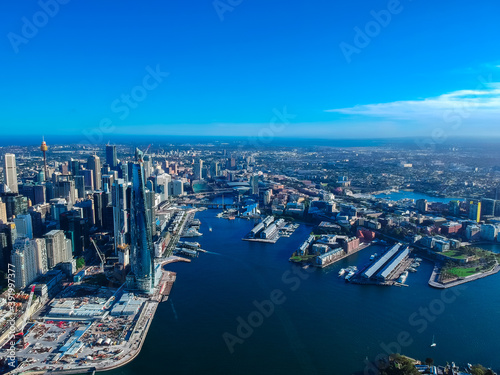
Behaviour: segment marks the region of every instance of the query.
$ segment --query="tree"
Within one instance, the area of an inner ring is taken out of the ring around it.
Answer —
[[[434,361],[432,358],[426,358],[425,361],[426,365],[430,366],[433,365]]]

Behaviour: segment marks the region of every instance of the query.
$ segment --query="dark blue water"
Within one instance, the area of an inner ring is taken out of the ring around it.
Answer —
[[[463,198],[446,198],[436,197],[425,194],[409,191],[400,191],[398,192],[393,192],[389,194],[379,194],[374,197],[395,201],[407,198],[408,199],[412,199],[416,200],[421,199],[426,199],[430,202],[436,202],[447,203],[453,200],[463,200]]]
[[[190,264],[180,263],[169,265],[169,269],[177,272],[177,279],[169,301],[160,305],[141,353],[132,363],[109,374],[266,374],[351,374],[365,369],[364,358],[374,359],[387,344],[390,350],[398,350],[397,340],[404,344],[403,353],[421,360],[431,356],[436,362],[479,363],[500,369],[499,348],[500,326],[497,322],[500,312],[500,274],[467,284],[463,289],[455,289],[458,295],[449,290],[443,297],[442,292],[428,287],[427,282],[433,266],[424,262],[417,273],[410,274],[407,280],[408,288],[348,285],[338,275],[338,270],[349,265],[360,266],[367,263],[371,254],[383,250],[377,247],[370,247],[328,268],[304,270],[288,262],[289,256],[310,233],[311,228],[303,225],[289,238],[282,238],[275,245],[246,242],[240,240],[253,226],[252,222],[240,219],[232,221],[215,218],[216,210],[206,210],[197,215],[202,222],[201,230],[205,235],[197,239],[205,249],[214,253],[202,254]],[[274,312],[241,341],[234,345],[232,354],[223,338],[224,333],[237,335],[238,316],[245,320],[257,309],[253,303],[269,300],[273,290],[280,291],[280,305],[275,305]],[[434,334],[437,345],[434,349],[429,348]],[[421,314],[428,310],[429,315],[423,319]]]

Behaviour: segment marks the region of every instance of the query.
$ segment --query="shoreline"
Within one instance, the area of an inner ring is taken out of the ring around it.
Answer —
[[[500,265],[497,264],[491,271],[483,272],[468,276],[464,278],[460,278],[454,281],[445,284],[440,282],[436,281],[436,277],[440,274],[441,268],[438,264],[435,264],[431,275],[428,284],[430,286],[437,289],[445,289],[460,285],[490,276],[495,274],[500,271]]]

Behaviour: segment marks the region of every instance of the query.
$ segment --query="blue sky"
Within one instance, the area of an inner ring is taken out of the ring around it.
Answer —
[[[351,1],[312,0],[307,2],[257,0],[137,1],[60,0],[56,10],[54,1],[2,1],[0,15],[0,121],[3,135],[36,134],[102,134],[111,139],[113,134],[216,135],[254,136],[262,134],[319,138],[356,138],[429,136],[437,131],[455,135],[500,135],[496,122],[500,111],[500,21],[500,3],[490,0],[475,2],[456,0],[433,2],[421,0]],[[347,56],[343,48],[354,52]]]

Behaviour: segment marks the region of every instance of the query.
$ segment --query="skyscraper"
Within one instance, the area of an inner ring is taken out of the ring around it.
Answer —
[[[138,161],[133,164],[132,169],[132,176],[131,205],[130,209],[131,255],[131,267],[135,280],[135,287],[142,292],[147,293],[151,293],[154,286],[154,250],[152,238],[151,207],[146,196],[145,179],[142,156],[140,153],[136,156]]]
[[[7,214],[6,205],[2,200],[0,197],[0,222],[4,224],[7,223]]]
[[[118,164],[116,146],[112,145],[106,145],[106,162],[110,167],[110,168],[114,170],[116,169]]]
[[[5,154],[4,159],[4,182],[13,193],[18,193],[18,189],[17,172],[15,156],[14,154]]]
[[[16,226],[18,236],[21,237],[25,237],[31,239],[33,238],[33,231],[32,220],[31,215],[27,214],[23,215],[19,215],[15,217],[14,222]]]
[[[35,249],[32,243],[28,238],[24,237],[25,238],[18,238],[14,244],[12,255],[12,261],[15,268],[15,285],[16,289],[22,289],[29,285],[37,276],[37,269]]]
[[[66,243],[66,238],[63,230],[53,230],[45,234],[46,244],[46,248],[48,264],[48,268],[53,268],[58,264],[62,262],[66,262],[72,259],[72,250],[70,246],[68,247]]]
[[[87,164],[87,169],[92,170],[93,172],[93,181],[94,189],[97,190],[101,190],[101,165],[100,158],[96,155],[92,155],[88,157]]]
[[[121,246],[129,243],[129,231],[128,220],[129,214],[127,198],[127,183],[122,179],[117,179],[114,183],[112,187],[113,222],[115,247],[115,252]]]
[[[257,195],[259,194],[259,177],[256,173],[255,175],[252,175],[250,179],[250,183],[252,192],[252,194]]]
[[[480,221],[481,213],[481,203],[480,201],[475,203],[474,201],[470,201],[469,210],[469,217],[470,219],[475,221],[478,222]]]
[[[202,174],[203,166],[203,160],[199,159],[195,162],[194,167],[194,172],[195,180],[198,180],[203,179],[203,172]]]

